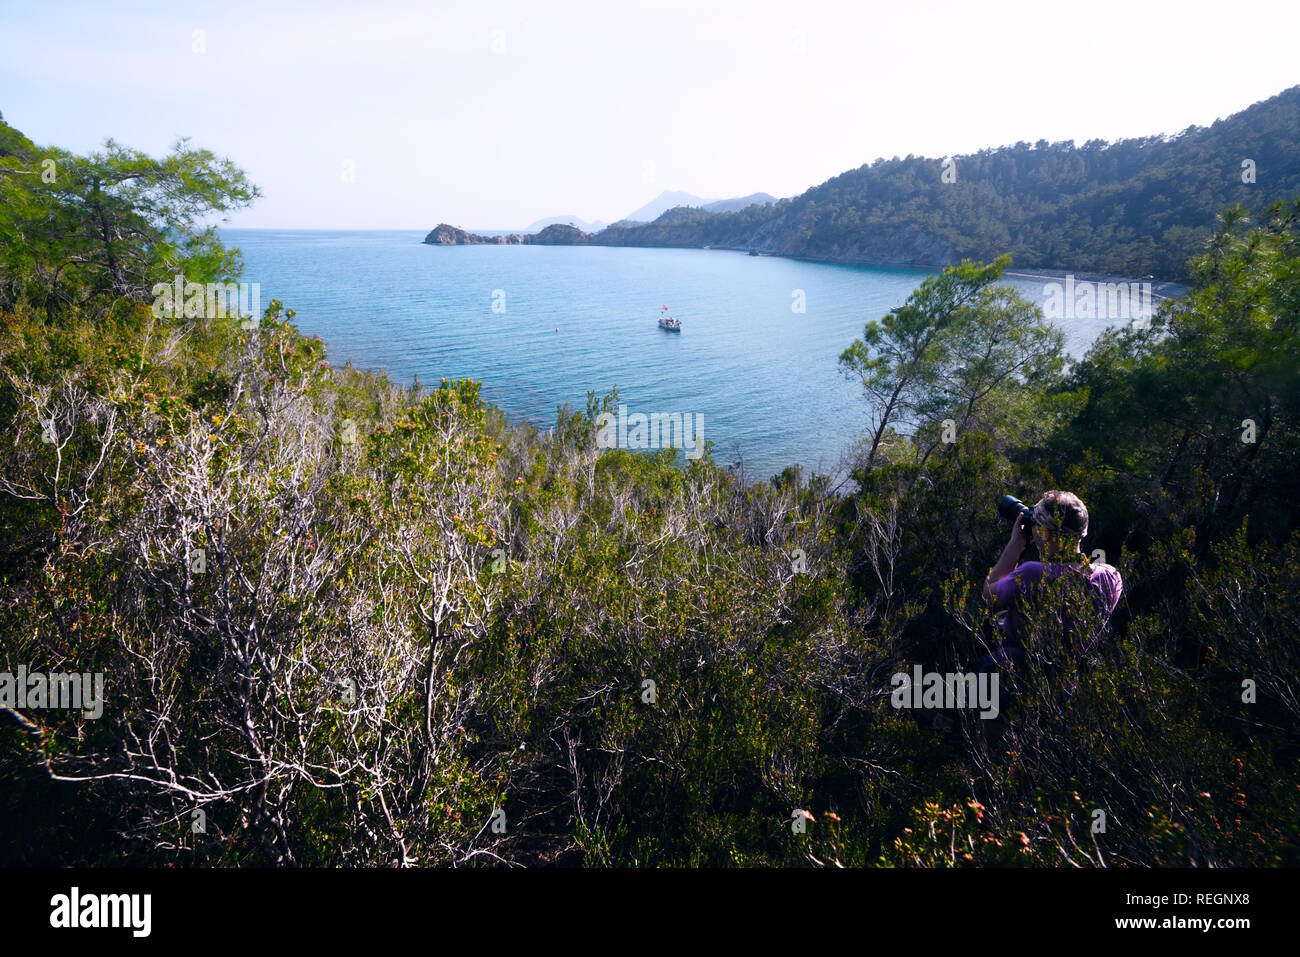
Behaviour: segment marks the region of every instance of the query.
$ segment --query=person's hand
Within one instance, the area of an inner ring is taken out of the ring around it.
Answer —
[[[1024,515],[1011,523],[1011,536],[997,561],[988,571],[988,577],[984,581],[984,600],[997,607],[997,583],[1010,574],[1021,556],[1034,538],[1034,534],[1024,522]]]
[[[1022,514],[1012,525],[1011,536],[1002,554],[991,569],[984,583],[983,594],[986,600],[993,606],[997,606],[996,583],[1011,572],[1015,567],[1019,558],[1032,540],[1032,532]]]
[[[1029,547],[1033,540],[1032,531],[1024,515],[1019,515],[1012,525],[1011,534],[1008,544],[1008,548],[1017,548],[1021,554]]]

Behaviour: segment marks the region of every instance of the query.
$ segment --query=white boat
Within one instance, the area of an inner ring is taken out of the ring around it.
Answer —
[[[665,313],[660,316],[658,320],[659,327],[667,331],[676,332],[681,333],[681,321],[666,314],[667,307],[664,306]]]

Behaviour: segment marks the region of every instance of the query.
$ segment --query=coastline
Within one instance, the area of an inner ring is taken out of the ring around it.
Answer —
[[[1152,286],[1152,295],[1160,299],[1177,298],[1190,290],[1191,286],[1178,280],[1154,278],[1146,280],[1136,277],[1088,271],[1084,272],[1062,269],[1038,268],[1013,268],[1004,271],[1003,276],[1027,279],[1063,280],[1070,276],[1080,282],[1150,282]],[[886,268],[913,268],[939,271],[949,264],[938,264],[909,260],[869,260],[796,256],[769,251],[755,250],[759,256],[789,259],[799,261],[837,265],[851,265]],[[751,251],[749,247],[740,247],[713,245],[702,247],[661,246],[648,248],[693,248],[710,251],[715,250],[737,252],[747,254]],[[594,244],[612,246],[616,244]]]
[[[429,233],[421,243],[427,245],[581,245],[626,248],[694,249],[702,251],[727,251],[813,263],[888,268],[909,268],[939,271],[951,263],[936,263],[900,258],[864,259],[853,257],[809,257],[739,246],[719,245],[687,245],[640,243],[593,242],[600,234],[588,237],[589,242],[554,241],[538,240],[538,233],[476,234],[443,225]],[[1106,273],[1049,268],[1013,268],[1004,272],[1003,276],[1026,279],[1063,280],[1072,276],[1076,281],[1089,283],[1150,282],[1152,296],[1161,300],[1180,297],[1190,290],[1190,285],[1176,279],[1144,278]],[[441,241],[431,241],[442,230],[446,231]]]

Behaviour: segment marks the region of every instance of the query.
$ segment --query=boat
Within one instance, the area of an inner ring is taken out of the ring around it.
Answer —
[[[667,312],[667,306],[662,306],[663,311],[658,320],[659,327],[667,331],[676,332],[681,333],[681,321],[666,314]]]

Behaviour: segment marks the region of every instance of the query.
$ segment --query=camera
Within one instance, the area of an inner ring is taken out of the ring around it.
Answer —
[[[1035,523],[1033,517],[1033,507],[1027,505],[1012,495],[1004,495],[998,500],[997,507],[998,514],[1006,521],[1015,522],[1023,515],[1026,527],[1033,527]]]

